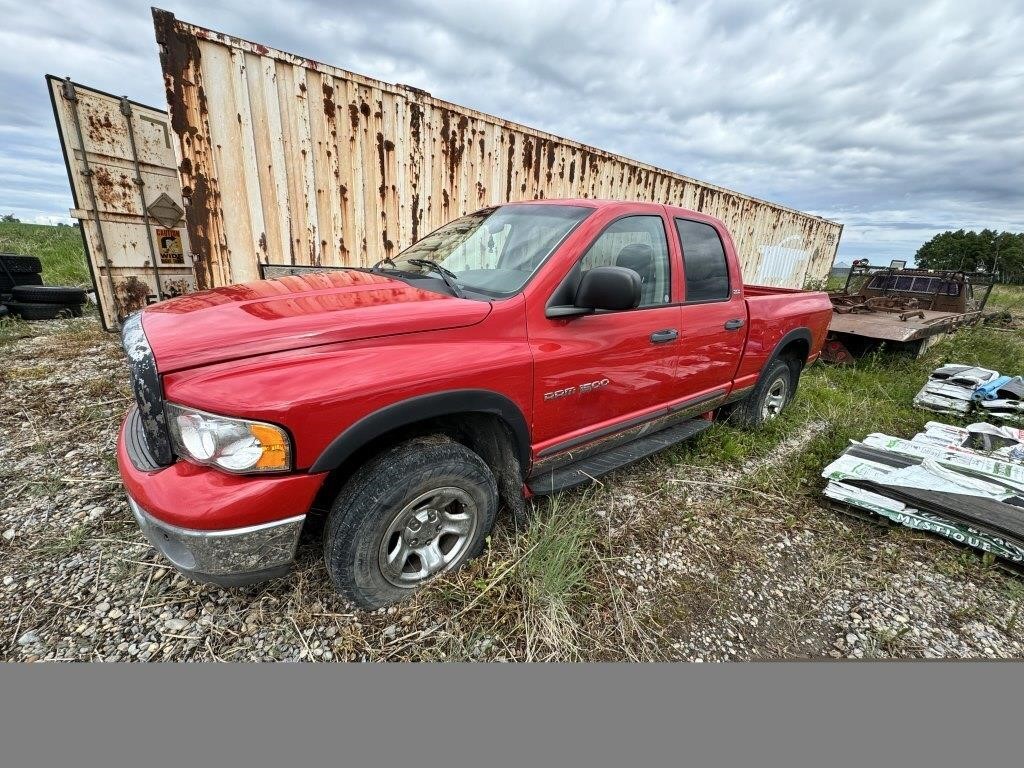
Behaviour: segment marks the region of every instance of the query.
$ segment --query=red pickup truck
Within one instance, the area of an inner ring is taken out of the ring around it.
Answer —
[[[458,567],[481,551],[500,505],[521,516],[531,495],[558,492],[644,457],[702,431],[717,414],[751,426],[776,416],[793,396],[801,372],[820,352],[833,310],[826,293],[744,286],[731,237],[721,221],[689,210],[650,203],[558,200],[500,205],[456,219],[376,267],[311,273],[209,290],[156,304],[126,320],[122,334],[136,398],[119,435],[118,462],[134,515],[151,542],[181,571],[201,580],[234,586],[287,573],[308,514],[329,509],[322,537],[327,568],[336,587],[360,606],[376,608],[406,597],[435,575]]]

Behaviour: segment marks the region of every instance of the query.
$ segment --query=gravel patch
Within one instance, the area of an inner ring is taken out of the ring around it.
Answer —
[[[750,477],[772,475],[825,426],[811,421],[746,468],[726,471],[656,458],[603,479],[597,488],[565,497],[598,525],[590,590],[569,608],[556,603],[534,604],[517,582],[515,534],[508,521],[498,528],[488,555],[402,606],[370,613],[353,608],[331,590],[314,531],[304,537],[294,573],[269,584],[231,590],[193,583],[170,569],[139,533],[126,504],[114,461],[115,432],[131,399],[117,338],[99,331],[94,318],[33,324],[29,335],[0,347],[0,554],[0,658],[13,661],[303,660],[517,660],[547,658],[722,660],[772,658],[1007,658],[1024,656],[1024,620],[1018,620],[1024,583],[968,551],[912,531],[877,527],[818,506],[815,496],[745,488]],[[785,488],[786,478],[779,475],[770,487]],[[548,638],[540,651],[535,638]]]

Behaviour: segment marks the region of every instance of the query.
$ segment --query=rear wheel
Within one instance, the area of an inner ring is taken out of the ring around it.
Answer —
[[[782,375],[775,377],[766,390],[761,403],[760,421],[764,422],[773,419],[779,415],[790,398],[790,380],[789,375]]]
[[[458,568],[481,551],[492,526],[498,506],[496,479],[482,459],[463,445],[439,436],[413,440],[391,448],[362,466],[340,492],[329,515],[324,540],[325,562],[335,587],[360,607],[375,609],[405,599],[435,577]]]
[[[728,417],[731,422],[745,427],[755,427],[777,418],[792,399],[795,393],[797,376],[794,372],[795,367],[783,360],[775,360],[766,368],[750,396],[736,405]]]

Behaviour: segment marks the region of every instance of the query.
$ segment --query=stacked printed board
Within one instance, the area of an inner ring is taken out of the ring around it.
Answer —
[[[1024,430],[980,422],[964,428],[930,421],[922,431],[909,440],[878,433],[869,435],[861,442],[854,442],[841,456],[822,471],[828,482],[823,494],[839,506],[917,529],[933,532],[1017,564],[1024,564]]]
[[[915,397],[914,406],[934,412],[961,415],[977,412],[984,413],[985,417],[1010,422],[1024,423],[1024,377],[1004,375],[994,370],[958,364],[946,364],[934,370],[925,384]]]

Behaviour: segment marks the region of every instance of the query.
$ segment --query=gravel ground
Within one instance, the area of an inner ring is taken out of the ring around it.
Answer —
[[[129,401],[126,370],[116,340],[89,318],[19,327],[20,337],[0,347],[0,658],[6,660],[187,660],[684,659],[704,661],[765,658],[1003,658],[1024,656],[1024,628],[1018,618],[1024,583],[973,553],[904,528],[883,529],[817,506],[814,494],[788,494],[784,463],[826,425],[811,421],[779,444],[771,454],[738,470],[701,465],[700,455],[665,456],[611,475],[594,489],[539,504],[539,520],[566,506],[590,527],[589,551],[579,563],[586,580],[570,600],[553,599],[527,565],[536,560],[539,543],[506,522],[496,531],[488,554],[401,607],[371,613],[357,610],[330,591],[315,534],[305,536],[294,573],[267,585],[229,591],[192,583],[169,569],[138,532],[125,502],[113,459],[116,429]]]

